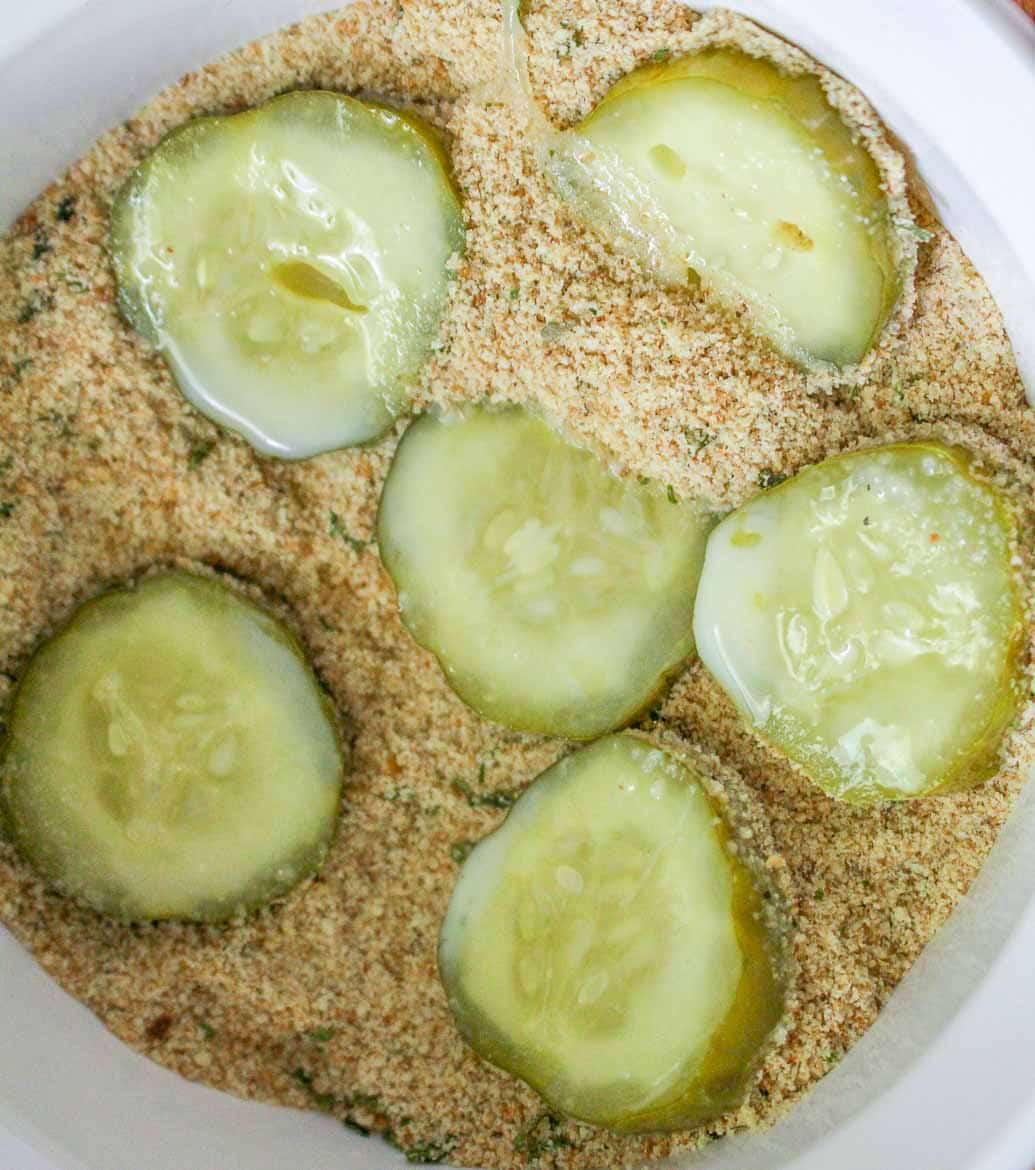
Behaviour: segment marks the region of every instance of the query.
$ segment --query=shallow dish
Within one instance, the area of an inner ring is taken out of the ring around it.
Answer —
[[[693,1164],[709,1170],[1030,1170],[1035,1159],[1035,1008],[1030,995],[1030,973],[1035,963],[1035,791],[1024,795],[971,893],[901,985],[871,1031],[791,1116],[766,1134],[721,1142]],[[944,217],[987,281],[1003,310],[1028,387],[1035,388],[1035,219],[1030,212],[1035,156],[1024,150],[1035,88],[1035,32],[1006,4],[935,0],[914,11],[887,0],[860,7],[845,0],[737,4],[857,83],[912,149]],[[245,1103],[183,1081],[127,1050],[44,976],[6,933],[0,939],[5,996],[0,1025],[0,1165],[29,1170],[278,1170],[287,1164],[302,1170],[385,1170],[405,1163],[388,1147],[354,1137],[329,1119]],[[0,49],[7,131],[0,213],[5,224],[100,133],[182,72],[277,26],[328,6],[316,0],[260,0],[247,6],[159,0],[142,7],[123,0],[48,0],[10,22]]]

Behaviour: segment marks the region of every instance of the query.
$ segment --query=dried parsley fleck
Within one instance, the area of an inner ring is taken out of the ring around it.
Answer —
[[[16,501],[5,501],[0,504],[0,519],[7,519],[12,515],[16,507]]]
[[[660,63],[666,61],[671,55],[671,50],[667,48],[662,48],[655,51],[651,56],[651,61],[655,63]]]
[[[333,1037],[334,1029],[323,1026],[319,1026],[305,1032],[304,1035],[306,1039],[314,1043],[321,1044],[327,1043]]]
[[[45,254],[51,251],[48,235],[45,230],[41,228],[36,231],[34,238],[34,242],[31,257],[32,261],[35,262],[42,258]]]
[[[214,440],[208,439],[203,439],[193,444],[188,455],[188,465],[191,470],[196,470],[212,452],[215,446]]]
[[[517,791],[500,789],[479,792],[461,778],[457,777],[453,781],[453,787],[465,797],[471,807],[489,807],[501,809],[508,809],[513,806],[519,795]]]
[[[384,1105],[379,1095],[375,1093],[369,1093],[362,1091],[358,1091],[350,1096],[348,1103],[352,1108],[357,1106],[371,1110],[375,1112],[384,1112]]]
[[[670,484],[666,486],[666,495],[669,502],[673,504],[678,504],[679,500],[673,488]]]
[[[77,197],[73,195],[65,195],[59,202],[55,213],[56,219],[60,222],[67,222],[74,218],[77,201]]]
[[[421,1142],[405,1147],[402,1151],[408,1163],[423,1165],[436,1165],[444,1162],[452,1152],[456,1145],[456,1139],[451,1136],[443,1139]]]
[[[694,457],[715,440],[716,436],[704,428],[696,428],[684,427],[682,431]]]
[[[34,292],[22,306],[18,313],[16,320],[20,324],[26,324],[38,314],[54,307],[53,295],[46,293]]]
[[[769,489],[783,482],[787,477],[786,475],[779,473],[770,468],[764,468],[759,472],[757,480],[759,487],[763,489]]]
[[[335,1100],[333,1094],[321,1092],[315,1089],[313,1075],[306,1070],[301,1068],[296,1068],[292,1074],[293,1079],[304,1088],[315,1105],[322,1110],[329,1111],[335,1106]]]
[[[342,539],[354,552],[359,553],[365,548],[368,542],[352,536],[343,526],[339,516],[334,510],[329,513],[330,519],[329,530],[332,536],[336,536]]]
[[[515,1151],[524,1154],[527,1162],[538,1161],[545,1153],[572,1146],[572,1141],[563,1130],[565,1123],[562,1118],[549,1112],[541,1112],[517,1133],[514,1139],[513,1146]]]
[[[458,864],[462,864],[470,854],[474,847],[475,843],[469,840],[460,840],[452,844],[450,848],[450,855],[453,861]]]

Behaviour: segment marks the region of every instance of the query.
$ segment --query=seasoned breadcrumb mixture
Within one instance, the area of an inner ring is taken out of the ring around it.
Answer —
[[[423,373],[416,407],[488,397],[534,403],[576,438],[607,451],[623,474],[645,474],[729,509],[772,480],[836,451],[887,438],[937,436],[970,446],[1019,502],[1019,570],[1029,584],[1035,431],[1001,318],[985,286],[904,170],[867,103],[849,86],[828,77],[828,90],[877,155],[895,207],[911,207],[919,253],[914,294],[865,366],[862,384],[827,393],[697,292],[661,289],[572,219],[538,173],[518,117],[499,91],[500,20],[496,0],[364,0],[346,10],[307,20],[189,74],[101,141],[15,223],[0,256],[0,705],[35,643],[102,587],[163,562],[210,566],[259,585],[302,637],[348,731],[349,779],[340,831],[323,871],[276,906],[228,927],[115,924],[48,890],[8,845],[0,845],[0,917],[51,974],[121,1038],[172,1069],[240,1095],[330,1111],[354,1127],[383,1131],[413,1159],[492,1167],[618,1167],[688,1149],[736,1126],[767,1123],[802,1095],[858,1038],[973,879],[1018,793],[1035,738],[1029,696],[994,780],[963,794],[868,810],[835,804],[755,739],[699,665],[690,667],[643,726],[692,741],[737,768],[769,818],[767,864],[788,891],[799,980],[786,1040],[768,1059],[749,1103],[706,1133],[623,1138],[549,1116],[531,1090],[479,1060],[456,1035],[436,973],[436,935],[466,845],[498,825],[515,793],[568,749],[566,743],[509,733],[475,716],[449,690],[435,661],[405,634],[372,538],[379,490],[404,422],[379,444],[290,465],[266,459],[186,406],[160,357],[118,318],[106,244],[107,216],[118,185],[166,131],[196,114],[239,110],[290,88],[321,87],[378,95],[415,107],[449,134],[469,232],[438,347]],[[669,0],[550,0],[529,5],[530,66],[537,102],[559,126],[583,116],[620,74],[659,55],[691,49],[704,26],[800,64],[801,55],[725,14],[701,18]]]

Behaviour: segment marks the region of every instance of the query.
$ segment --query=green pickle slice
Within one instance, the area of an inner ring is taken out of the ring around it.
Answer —
[[[326,92],[289,93],[243,114],[198,119],[170,133],[132,175],[115,202],[110,233],[122,311],[134,327],[161,347],[184,394],[205,415],[242,433],[260,452],[297,459],[377,438],[410,400],[411,383],[436,334],[448,295],[448,259],[464,245],[460,205],[434,132],[415,118],[373,103]]]
[[[410,425],[398,449],[383,491],[378,522],[379,551],[397,589],[402,618],[415,639],[437,656],[453,689],[476,711],[511,728],[588,739],[628,722],[653,698],[668,674],[692,653],[692,604],[711,518],[693,502],[675,502],[661,485],[620,480],[593,454],[564,440],[539,418],[518,407],[479,407],[448,415],[426,415]]]
[[[22,852],[59,887],[103,912],[133,920],[173,918],[218,921],[263,904],[289,890],[321,863],[335,826],[344,771],[334,721],[316,678],[292,636],[270,614],[214,581],[174,571],[101,596],[83,605],[65,628],[41,647],[31,660],[17,690],[0,765],[0,794],[8,823]]]
[[[476,846],[462,868],[441,931],[438,959],[450,1006],[462,1035],[482,1057],[528,1082],[554,1108],[581,1121],[629,1132],[678,1129],[706,1122],[740,1105],[785,1009],[786,982],[781,936],[775,917],[766,915],[751,872],[728,847],[728,832],[690,763],[632,733],[606,737],[549,768],[520,798],[500,828]]]
[[[1018,658],[1022,632],[1022,603],[1011,565],[1012,518],[997,490],[975,477],[966,453],[933,442],[871,448],[828,459],[759,496],[728,516],[711,534],[696,604],[695,629],[700,658],[764,737],[794,760],[830,795],[854,802],[917,797],[976,784],[994,772],[1001,736],[1014,716],[1019,698]]]
[[[562,192],[588,222],[623,242],[667,283],[698,279],[721,300],[736,308],[746,304],[752,324],[790,358],[804,366],[846,367],[859,362],[879,336],[901,292],[889,210],[876,163],[828,102],[817,76],[790,76],[770,62],[724,47],[641,68],[618,82],[581,125],[554,144],[546,164]]]

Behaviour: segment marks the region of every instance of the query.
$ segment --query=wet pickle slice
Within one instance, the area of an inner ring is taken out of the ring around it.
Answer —
[[[854,802],[915,797],[973,785],[994,771],[998,744],[1017,707],[1022,605],[1011,567],[1012,520],[997,490],[975,478],[962,451],[926,442],[871,448],[836,457],[809,468],[728,515],[710,537],[696,605],[695,628],[701,660],[768,741],[791,757],[830,795]]]
[[[595,455],[564,440],[542,420],[520,408],[472,407],[452,416],[426,415],[411,425],[400,444],[383,491],[377,528],[381,555],[397,587],[402,618],[415,639],[436,654],[452,687],[472,708],[507,727],[587,739],[628,722],[651,700],[668,674],[692,653],[692,605],[710,519],[697,504],[676,501],[661,485],[618,479]]]
[[[162,347],[183,394],[204,414],[242,433],[260,452],[297,459],[376,438],[409,401],[412,378],[433,342],[448,295],[447,259],[463,246],[460,206],[433,132],[414,118],[373,103],[325,92],[290,93],[237,116],[200,118],[170,133],[133,174],[116,200],[110,235],[122,309],[131,324]]]
[[[546,165],[577,211],[606,234],[617,235],[663,278],[680,284],[693,275],[730,307],[748,306],[750,321],[786,355],[801,365],[843,367],[859,362],[878,337],[901,291],[888,208],[877,165],[829,104],[815,75],[792,77],[768,62],[731,49],[706,51],[639,69],[618,82],[580,126],[553,145]]]
[[[461,870],[440,935],[439,965],[453,1015],[464,1038],[486,1059],[530,1083],[553,1108],[586,1122],[632,1132],[683,1128],[713,1119],[741,1103],[767,1043],[784,1015],[785,985],[781,938],[745,864],[729,851],[726,828],[690,763],[634,734],[612,735],[563,759],[526,789],[500,828],[476,846]]]
[[[9,825],[22,852],[59,887],[105,913],[133,920],[175,918],[217,921],[265,903],[291,888],[320,864],[335,826],[344,769],[334,723],[319,685],[294,639],[268,613],[216,582],[175,571],[99,597],[81,606],[67,626],[42,646],[28,664],[16,694],[0,767],[0,791]]]

